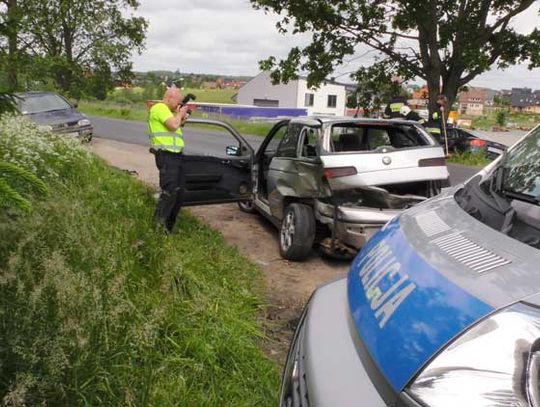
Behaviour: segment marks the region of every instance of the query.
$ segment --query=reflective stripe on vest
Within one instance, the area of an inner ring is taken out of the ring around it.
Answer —
[[[441,132],[440,128],[436,127],[425,127],[425,130],[429,132],[429,133],[436,134],[441,134]]]
[[[176,133],[172,132],[157,132],[148,134],[150,142],[151,147],[157,150],[161,150],[179,153],[183,151],[184,146],[184,142],[181,134]]]

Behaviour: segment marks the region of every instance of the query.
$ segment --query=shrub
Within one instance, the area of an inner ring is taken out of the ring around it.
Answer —
[[[14,164],[34,174],[38,177],[45,180],[58,179],[61,174],[68,172],[70,167],[77,161],[90,159],[90,155],[82,148],[79,140],[73,137],[57,134],[41,129],[35,124],[22,117],[3,115],[0,119],[0,160]]]
[[[504,110],[498,110],[496,114],[496,122],[500,127],[504,127],[506,124],[507,119],[508,115],[508,112]]]
[[[16,209],[29,212],[32,206],[29,200],[23,197],[21,191],[30,188],[37,190],[40,194],[45,195],[48,193],[48,189],[44,183],[30,172],[12,164],[0,161],[0,208],[7,208]]]

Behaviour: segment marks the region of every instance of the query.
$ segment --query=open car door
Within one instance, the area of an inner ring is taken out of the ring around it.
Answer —
[[[250,199],[252,190],[251,168],[254,154],[253,149],[241,135],[232,127],[228,124],[217,120],[189,119],[183,129],[185,144],[184,167],[186,178],[186,188],[183,201],[184,206],[235,202]]]

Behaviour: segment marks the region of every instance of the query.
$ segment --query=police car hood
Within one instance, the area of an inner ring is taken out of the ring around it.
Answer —
[[[486,315],[525,298],[530,302],[540,290],[540,255],[538,250],[491,229],[464,212],[450,193],[416,206],[388,224],[371,239],[352,264],[348,279],[348,298],[355,330],[376,364],[395,391],[401,391],[431,358],[451,340]]]

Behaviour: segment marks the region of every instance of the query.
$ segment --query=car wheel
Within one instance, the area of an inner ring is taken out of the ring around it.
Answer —
[[[240,201],[237,203],[240,210],[246,213],[255,213],[256,211],[255,207],[254,209],[253,201],[251,200],[246,200],[244,201]]]
[[[303,204],[294,203],[287,207],[282,222],[280,232],[280,240],[279,244],[281,257],[290,260],[301,260],[307,257],[312,248],[315,235],[315,221],[311,207]]]

